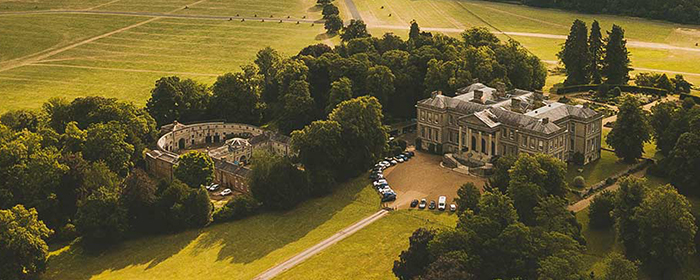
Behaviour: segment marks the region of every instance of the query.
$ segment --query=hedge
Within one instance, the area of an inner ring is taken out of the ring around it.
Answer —
[[[685,100],[687,98],[691,98],[696,104],[700,104],[700,97],[698,96],[693,95],[684,93],[682,94],[680,94],[680,100]]]
[[[662,96],[668,94],[668,91],[664,89],[650,87],[627,85],[609,85],[609,89],[613,89],[618,86],[623,92],[638,93],[648,94],[655,95],[660,95]],[[593,91],[597,91],[600,85],[596,84],[587,84],[585,85],[580,85],[561,87],[556,89],[556,94],[567,94],[572,93]]]

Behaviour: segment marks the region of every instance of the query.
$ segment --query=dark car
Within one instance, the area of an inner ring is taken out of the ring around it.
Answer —
[[[412,151],[409,151],[408,153],[410,157],[412,157],[416,154]]]
[[[381,201],[383,202],[387,202],[396,200],[396,194],[394,193],[385,193],[382,197]]]
[[[411,202],[410,206],[411,208],[415,208],[419,203],[420,202],[416,199],[415,199]]]
[[[434,209],[436,208],[436,202],[433,200],[432,199],[429,205],[429,209],[433,210]]]

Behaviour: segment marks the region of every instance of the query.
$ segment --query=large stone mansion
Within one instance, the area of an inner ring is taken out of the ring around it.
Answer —
[[[434,92],[431,97],[417,102],[417,144],[419,148],[438,153],[452,153],[455,158],[474,163],[488,163],[496,156],[524,153],[542,153],[551,155],[563,161],[571,161],[576,153],[586,164],[599,158],[601,149],[602,114],[582,105],[571,105],[545,100],[542,92],[531,92],[517,89],[506,91],[504,84],[500,84],[495,88],[490,88],[478,82],[457,91],[454,97],[445,96],[440,92]]]

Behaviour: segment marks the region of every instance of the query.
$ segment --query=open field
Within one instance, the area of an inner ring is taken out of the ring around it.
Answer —
[[[102,95],[121,99],[143,105],[150,95],[150,90],[157,79],[164,76],[177,75],[183,78],[191,78],[204,83],[212,83],[219,74],[238,71],[240,66],[251,63],[257,51],[270,45],[286,56],[294,55],[306,45],[322,42],[334,44],[325,37],[322,24],[294,23],[295,18],[319,19],[320,13],[311,0],[288,1],[237,1],[233,3],[222,1],[167,1],[163,0],[151,1],[122,0],[118,1],[65,1],[65,7],[49,1],[0,2],[0,10],[33,10],[35,2],[39,11],[59,8],[104,11],[125,11],[133,14],[73,14],[55,13],[1,14],[0,23],[11,28],[0,30],[0,36],[13,39],[0,42],[0,94],[3,98],[0,113],[13,109],[37,108],[50,97],[58,96],[70,99],[87,95]],[[208,16],[237,14],[251,17],[265,14],[266,22],[215,19]],[[285,19],[289,16],[292,21],[281,23],[268,19],[271,14],[276,18]],[[167,17],[169,14],[194,16],[190,18]]]
[[[425,210],[396,210],[378,221],[372,224],[348,238],[332,246],[301,264],[285,272],[275,279],[356,279],[360,274],[362,279],[395,279],[392,270],[394,260],[398,259],[399,254],[408,247],[408,239],[418,227],[437,228],[455,227],[457,216],[453,213]],[[352,260],[351,264],[347,260]]]
[[[308,201],[293,210],[282,213],[265,213],[239,221],[215,225],[199,230],[192,230],[177,234],[146,237],[129,241],[101,253],[84,252],[78,245],[64,247],[51,252],[48,269],[43,279],[249,279],[278,263],[332,235],[342,229],[377,211],[379,206],[379,198],[373,188],[367,185],[367,181],[364,176],[342,186],[334,193],[325,197]]]

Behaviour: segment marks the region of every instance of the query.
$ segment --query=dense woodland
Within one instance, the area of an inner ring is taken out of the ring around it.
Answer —
[[[518,2],[527,5],[536,7],[555,8],[578,11],[583,13],[624,15],[663,20],[680,23],[695,24],[700,24],[700,0],[587,0],[519,0]],[[511,1],[487,0],[498,2],[509,2]]]

